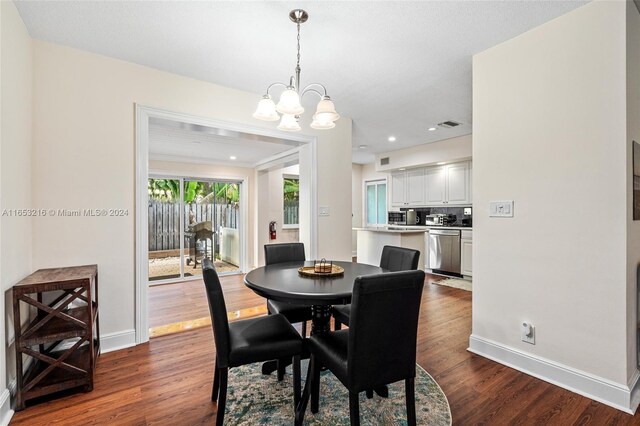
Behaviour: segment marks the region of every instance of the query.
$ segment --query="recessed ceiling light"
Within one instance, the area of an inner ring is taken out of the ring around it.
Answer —
[[[388,139],[389,142],[394,142],[396,141],[396,137],[394,136],[390,136]]]
[[[230,156],[229,159],[232,160],[236,160],[236,156]]]
[[[367,145],[359,145],[360,150],[361,149],[363,149],[367,148]]]
[[[437,165],[444,165],[447,163],[445,162],[438,162]]]
[[[400,171],[402,171],[406,170],[406,168],[399,168]]]
[[[435,131],[436,129],[436,127],[432,127],[427,130],[429,131]]]

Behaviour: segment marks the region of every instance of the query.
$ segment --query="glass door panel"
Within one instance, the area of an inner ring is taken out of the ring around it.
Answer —
[[[202,274],[201,265],[202,259],[207,258],[213,261],[219,274],[238,272],[240,268],[240,239],[238,226],[239,222],[239,198],[240,184],[214,181],[192,180],[185,180],[184,185],[185,253],[185,276]]]
[[[153,178],[148,180],[149,199],[148,204],[148,254],[149,280],[154,281],[181,278],[181,252],[180,239],[181,233],[180,204],[180,179],[157,179]]]

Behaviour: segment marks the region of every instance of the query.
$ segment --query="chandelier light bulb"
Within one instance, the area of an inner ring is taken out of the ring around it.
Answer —
[[[329,120],[325,121],[321,121],[314,118],[314,119],[310,125],[311,128],[318,130],[325,130],[332,129],[336,126],[334,122]]]
[[[276,106],[276,110],[282,114],[293,115],[300,115],[304,112],[304,108],[302,106],[300,102],[300,96],[292,86],[289,86],[281,95],[279,102]]]
[[[269,95],[264,95],[262,99],[259,102],[256,110],[253,115],[254,118],[265,121],[276,121],[280,119],[280,117],[276,110],[275,104]]]
[[[336,112],[334,103],[330,100],[329,96],[324,96],[322,100],[318,103],[317,107],[316,112],[313,117],[315,121],[316,120],[323,123],[329,121],[334,122],[340,118],[339,114]]]
[[[295,116],[287,114],[283,114],[280,123],[277,127],[277,129],[285,131],[300,131],[301,129]]]

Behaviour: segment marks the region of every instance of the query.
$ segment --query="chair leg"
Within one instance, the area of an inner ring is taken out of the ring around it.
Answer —
[[[301,398],[300,402],[296,408],[295,415],[295,426],[303,426],[304,417],[309,399],[310,399],[311,383],[313,374],[312,371],[313,366],[311,360],[310,360],[307,372],[305,386]]]
[[[284,377],[287,363],[286,360],[278,359],[277,362],[277,379],[278,381],[282,381]]]
[[[302,324],[302,336],[303,338],[306,337],[307,333],[307,321],[303,321]]]
[[[225,411],[227,391],[228,368],[219,369],[220,381],[220,387],[218,401],[217,405],[216,426],[223,426]]]
[[[321,366],[317,359],[312,355],[310,361],[313,367],[312,370],[311,393],[311,412],[315,414],[319,411],[320,383],[320,372]]]
[[[217,358],[216,358],[214,370],[214,376],[211,401],[216,401],[218,397],[219,390],[220,384],[220,375],[219,370],[217,366]]]
[[[409,426],[415,426],[416,424],[415,398],[414,378],[410,378],[405,380],[406,405],[407,413],[407,422]]]
[[[373,397],[373,390],[371,389],[367,390],[366,391],[366,396],[368,399],[372,399]]]
[[[359,397],[358,393],[349,392],[349,397],[350,421],[350,426],[360,426],[359,405]]]
[[[300,356],[293,356],[293,378],[294,400],[294,413],[297,406],[300,401],[301,395],[301,381],[300,360]]]
[[[335,318],[334,319],[334,331],[338,331],[341,330],[341,325],[342,325],[340,321]]]

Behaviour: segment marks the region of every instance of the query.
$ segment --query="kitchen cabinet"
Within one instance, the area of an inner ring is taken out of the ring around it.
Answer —
[[[467,276],[472,276],[472,231],[462,231],[461,240],[461,271],[462,275]]]
[[[445,204],[446,202],[446,170],[444,166],[439,167],[426,168],[426,205],[429,206]]]
[[[391,178],[391,186],[392,190],[391,199],[391,206],[396,207],[421,206],[425,204],[425,170],[421,168],[404,172],[400,172],[392,173]]]
[[[426,168],[426,201],[425,206],[456,205],[467,205],[471,203],[470,162],[462,162],[448,165]]]

